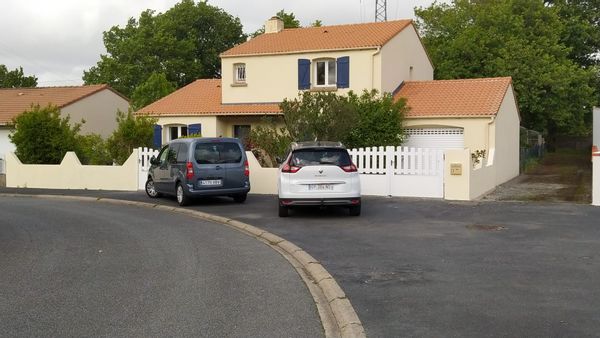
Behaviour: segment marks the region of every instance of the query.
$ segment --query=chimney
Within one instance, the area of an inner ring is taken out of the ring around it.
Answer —
[[[265,28],[265,33],[267,34],[272,33],[276,33],[281,32],[284,28],[284,24],[283,20],[276,16],[275,16],[266,21]]]

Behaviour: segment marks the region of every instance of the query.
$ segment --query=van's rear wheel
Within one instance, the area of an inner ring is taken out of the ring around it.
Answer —
[[[150,178],[149,177],[145,184],[145,191],[149,197],[154,198],[160,197],[162,195],[161,194],[157,192],[156,188],[152,179]]]
[[[176,190],[176,195],[177,201],[180,206],[185,206],[189,204],[190,198],[185,195],[185,192],[183,186],[180,184],[182,183],[177,183]]]
[[[233,196],[234,201],[238,203],[242,203],[246,201],[247,197],[247,194],[238,194]]]

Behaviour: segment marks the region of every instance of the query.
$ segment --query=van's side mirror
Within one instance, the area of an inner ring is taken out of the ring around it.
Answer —
[[[153,155],[150,159],[150,164],[155,165],[157,164],[157,160],[155,156]]]

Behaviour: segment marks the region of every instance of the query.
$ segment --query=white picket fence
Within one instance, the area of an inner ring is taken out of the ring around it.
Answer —
[[[425,197],[443,198],[444,194],[443,186],[444,170],[444,150],[436,149],[399,147],[367,147],[369,148],[350,149],[349,153],[361,176],[362,195]],[[278,172],[277,168],[262,168],[254,158],[250,164],[252,190],[259,193],[277,194],[276,185]],[[143,190],[150,165],[150,158],[158,155],[158,150],[146,148],[138,148],[138,163],[139,167],[138,182],[139,189]],[[247,152],[248,156],[253,156],[251,152]]]
[[[159,151],[149,148],[143,147],[145,148],[138,148],[138,164],[139,168],[138,181],[138,188],[141,190],[145,189],[145,183],[147,179],[150,166],[150,158],[153,156],[158,156]]]
[[[371,147],[348,150],[361,175],[361,187],[363,195],[422,197],[429,197],[442,198],[444,194],[443,186],[444,170],[444,149],[437,149],[402,147]]]

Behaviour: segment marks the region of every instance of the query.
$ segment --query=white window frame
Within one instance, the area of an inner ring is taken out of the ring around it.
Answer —
[[[314,87],[337,87],[337,60],[334,58],[325,58],[323,59],[319,59],[313,60],[314,68],[313,74],[314,76]],[[325,84],[318,84],[318,63],[325,63]],[[329,63],[333,61],[334,67],[334,82],[329,84]]]
[[[246,83],[247,76],[246,71],[246,64],[244,63],[238,63],[234,64],[234,83]]]
[[[186,125],[166,125],[164,126],[167,130],[167,141],[171,141],[175,139],[180,138],[183,136],[187,136],[188,134],[188,129],[187,131],[188,126]],[[177,129],[177,137],[175,138],[173,138],[173,136],[171,132],[171,128],[173,128],[176,127]],[[182,132],[183,128],[186,128],[186,135],[182,135]]]

